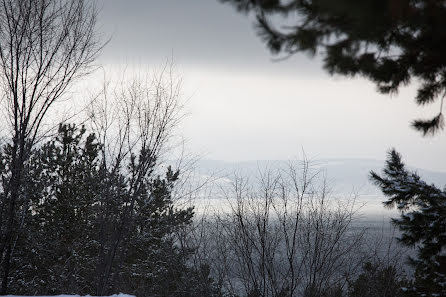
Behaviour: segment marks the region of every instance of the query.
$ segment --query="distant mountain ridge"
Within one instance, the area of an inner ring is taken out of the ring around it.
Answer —
[[[378,188],[373,185],[368,178],[370,171],[381,172],[386,161],[369,159],[320,159],[322,160],[310,161],[311,167],[315,170],[320,170],[323,175],[327,178],[329,184],[332,188],[334,193],[345,194],[357,193],[363,195],[376,195],[381,194]],[[214,174],[231,178],[235,173],[248,176],[258,174],[259,170],[268,169],[275,170],[287,165],[290,161],[276,160],[267,160],[251,161],[233,162],[214,160],[199,160],[196,165],[197,172],[201,174]],[[418,168],[408,167],[409,169],[417,172],[427,183],[436,185],[437,187],[442,188],[446,185],[446,172],[437,172]],[[292,162],[300,162],[298,160]]]

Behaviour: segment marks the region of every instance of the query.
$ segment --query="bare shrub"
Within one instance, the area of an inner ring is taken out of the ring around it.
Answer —
[[[223,189],[224,195],[230,207],[228,211],[221,211],[203,216],[201,220],[196,222],[195,229],[190,231],[190,244],[198,247],[197,263],[210,263],[213,279],[229,294],[240,296],[322,296],[323,292],[333,288],[346,289],[347,280],[361,269],[364,258],[362,252],[365,228],[352,228],[358,208],[355,197],[339,200],[332,197],[325,179],[320,171],[311,168],[309,160],[298,163],[289,163],[287,167],[276,170],[260,170],[258,178],[253,182],[247,178],[235,177],[229,188]]]

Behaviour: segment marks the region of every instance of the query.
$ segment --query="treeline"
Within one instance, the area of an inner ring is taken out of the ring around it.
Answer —
[[[226,194],[231,207],[228,211],[208,212],[195,217],[193,208],[180,208],[172,195],[181,176],[179,171],[168,167],[160,174],[159,153],[155,149],[156,139],[136,137],[140,149],[135,152],[129,149],[123,156],[110,154],[111,145],[81,125],[61,124],[55,134],[32,150],[29,160],[24,165],[24,171],[17,207],[13,248],[9,278],[9,293],[19,295],[51,295],[56,294],[107,295],[119,292],[141,296],[334,296],[403,296],[403,288],[408,284],[400,270],[401,250],[393,244],[391,251],[383,251],[383,246],[367,234],[366,228],[354,224],[357,208],[353,200],[341,202],[331,197],[325,183],[311,167],[309,162],[298,163],[277,172],[265,171],[254,184],[243,178],[237,178]],[[10,144],[2,147],[0,158],[2,180],[6,186],[10,173]],[[126,151],[124,144],[116,151]],[[149,150],[144,143],[153,143]],[[0,197],[5,201],[3,190]]]
[[[85,128],[61,123],[56,136],[34,150],[26,163],[18,205],[16,237],[11,265],[9,292],[20,295],[86,294],[97,295],[107,295],[116,292],[127,292],[140,296],[190,296],[195,294],[206,295],[211,288],[200,288],[200,273],[186,264],[191,252],[176,245],[174,233],[190,223],[194,212],[191,208],[177,209],[172,202],[171,191],[179,173],[169,167],[163,176],[153,174],[156,157],[147,151],[141,151],[136,155],[130,155],[118,165],[109,168],[103,157],[105,147],[98,140],[94,134],[87,133]],[[11,158],[8,144],[0,154],[2,179],[7,181]],[[4,202],[3,191],[0,196]]]

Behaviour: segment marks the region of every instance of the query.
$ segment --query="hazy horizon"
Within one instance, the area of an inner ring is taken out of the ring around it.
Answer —
[[[157,68],[171,58],[175,64],[178,75],[182,77],[182,91],[187,115],[177,131],[187,140],[187,150],[211,159],[232,161],[249,160],[294,159],[304,149],[308,155],[318,158],[363,158],[384,160],[389,149],[394,147],[403,155],[403,160],[412,166],[446,172],[446,163],[442,162],[446,140],[443,132],[433,137],[423,137],[409,126],[414,118],[427,118],[437,113],[438,105],[421,108],[414,103],[416,81],[392,97],[379,94],[372,83],[360,78],[331,77],[322,69],[320,57],[311,58],[303,54],[298,54],[284,61],[276,62],[256,34],[251,19],[235,12],[233,8],[215,1],[198,0],[189,2],[173,0],[133,0],[124,3],[118,0],[98,1],[100,9],[100,30],[111,39],[98,61],[106,68],[115,65],[135,65],[139,68]]]

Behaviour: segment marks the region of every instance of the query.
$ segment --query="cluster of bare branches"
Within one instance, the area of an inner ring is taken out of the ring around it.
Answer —
[[[160,159],[165,151],[175,129],[182,117],[182,106],[180,98],[181,80],[177,79],[172,63],[167,63],[161,71],[154,75],[122,75],[118,81],[104,81],[102,90],[91,102],[88,114],[92,130],[98,137],[102,146],[101,150],[102,156],[103,170],[110,174],[105,178],[110,183],[107,187],[112,188],[117,182],[114,178],[126,171],[125,199],[121,202],[123,207],[117,212],[109,207],[110,201],[115,198],[107,196],[107,190],[101,197],[101,206],[98,214],[103,236],[100,241],[102,245],[98,271],[98,286],[96,294],[100,295],[108,293],[109,288],[115,287],[120,270],[127,255],[129,239],[136,223],[144,214],[140,210],[145,202],[138,201],[140,195],[146,185],[146,180],[157,176],[156,170],[160,164]]]
[[[148,154],[147,159],[152,161],[159,158],[172,135],[174,130],[183,117],[183,107],[180,99],[181,93],[181,79],[176,77],[173,62],[167,62],[161,70],[151,75],[146,72],[142,74],[128,74],[126,70],[111,80],[104,79],[101,92],[92,98],[88,113],[89,119],[92,129],[104,145],[104,158],[110,166],[120,166],[122,161],[132,154],[143,151]]]
[[[24,167],[37,140],[41,129],[50,108],[63,96],[74,81],[91,71],[93,63],[104,44],[96,33],[97,10],[93,2],[81,0],[77,1],[57,0],[28,0],[22,1],[2,0],[0,4],[0,64],[1,100],[8,129],[2,132],[6,134],[5,141],[10,147],[3,165],[5,169],[2,174],[2,193],[0,203],[0,269],[2,273],[1,293],[5,295],[8,285],[8,278],[13,247],[19,233],[21,220],[18,215],[26,206],[26,198],[22,192]]]
[[[93,64],[103,45],[95,30],[97,19],[97,10],[92,2],[88,1],[40,0],[34,1],[29,0],[25,1],[2,0],[0,12],[0,43],[0,67],[4,102],[8,110],[8,119],[14,133],[19,133],[16,137],[26,138],[32,144],[38,135],[39,129],[49,108],[60,98],[76,79],[83,76],[92,70]]]
[[[52,107],[66,96],[68,90],[79,79],[94,70],[94,62],[105,43],[96,32],[98,11],[94,1],[86,0],[73,1],[65,0],[0,0],[0,58],[1,102],[4,114],[1,136],[3,141],[0,152],[0,252],[1,294],[6,294],[13,275],[17,277],[21,270],[14,261],[14,248],[26,250],[17,252],[22,258],[29,253],[23,243],[28,234],[26,229],[32,220],[33,212],[30,208],[32,196],[37,193],[29,193],[27,169],[34,151],[40,148],[39,144]],[[178,172],[169,170],[165,181],[159,178],[157,170],[175,129],[182,117],[182,105],[180,99],[181,81],[175,75],[172,64],[167,63],[162,70],[154,75],[128,75],[123,73],[120,80],[104,82],[102,89],[96,97],[92,99],[86,124],[97,137],[101,154],[97,176],[99,181],[95,189],[98,197],[90,197],[88,207],[95,209],[94,220],[99,229],[95,244],[99,244],[97,263],[90,263],[97,268],[91,277],[95,280],[94,294],[101,295],[120,286],[128,255],[131,238],[142,231],[140,226],[150,219],[150,212],[154,205],[150,187],[167,190],[177,178]],[[62,267],[76,275],[84,270],[67,260],[66,264],[74,267]],[[192,213],[190,209],[186,211],[172,211],[176,215],[186,215],[180,222],[185,222]],[[73,130],[76,126],[62,125],[59,132]],[[171,207],[168,201],[158,207]],[[73,284],[68,288],[76,288],[81,284]],[[43,205],[49,201],[40,201]]]
[[[360,226],[358,212],[361,206],[356,200],[356,196],[339,199],[332,195],[325,179],[319,170],[312,168],[310,161],[306,160],[298,163],[290,162],[288,167],[275,170],[260,170],[258,179],[253,183],[247,178],[235,177],[231,186],[223,191],[229,206],[229,210],[219,210],[198,220],[185,242],[198,247],[195,262],[209,265],[216,282],[225,292],[235,296],[329,296],[337,291],[345,292],[349,281],[354,280],[366,262],[388,261],[382,265],[394,265],[391,251],[383,250],[384,240],[368,232],[367,226]]]

